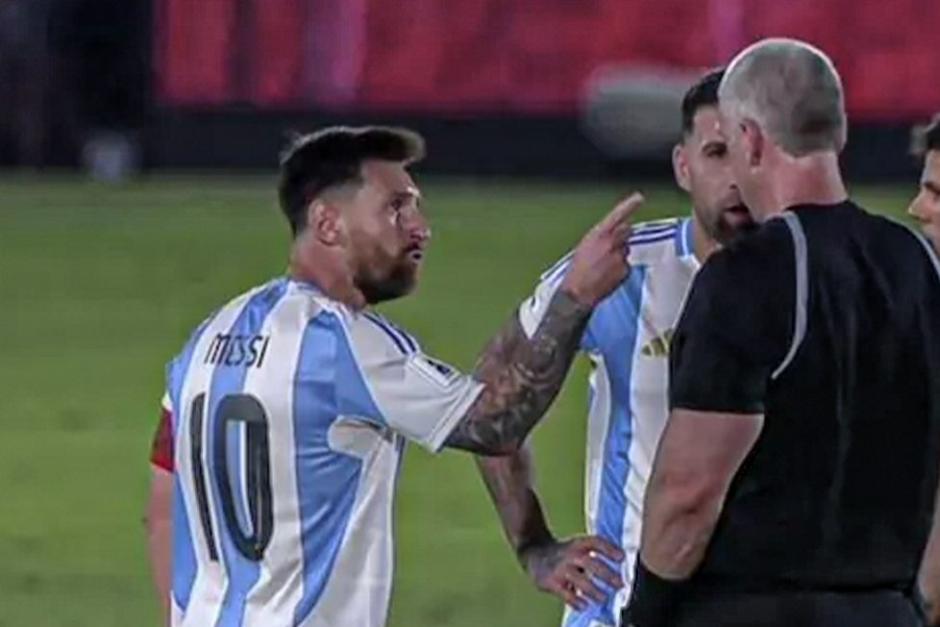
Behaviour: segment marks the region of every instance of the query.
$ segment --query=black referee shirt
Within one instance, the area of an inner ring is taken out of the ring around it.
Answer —
[[[762,434],[732,483],[723,512],[695,581],[734,590],[908,588],[914,581],[929,532],[940,463],[940,265],[926,241],[910,229],[846,204],[796,207],[764,224],[758,231],[713,256],[698,274],[672,343],[670,389],[671,405],[676,408],[766,415]]]

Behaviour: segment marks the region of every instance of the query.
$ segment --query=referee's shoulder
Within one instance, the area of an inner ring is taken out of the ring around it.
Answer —
[[[860,206],[856,205],[860,209],[861,214],[868,224],[870,231],[876,235],[884,238],[901,242],[911,242],[920,239],[920,235],[913,229],[909,226],[889,217],[871,212]]]
[[[912,227],[889,217],[868,212],[863,210],[862,214],[867,222],[867,239],[878,252],[880,258],[900,263],[906,268],[925,267],[934,271],[930,274],[940,275],[940,256],[923,234]]]
[[[794,243],[789,228],[783,219],[775,218],[767,221],[751,232],[741,236],[731,243],[712,254],[697,275],[696,282],[700,289],[711,289],[728,297],[750,298],[759,294],[767,295],[767,290],[774,286],[789,285],[793,278]]]
[[[759,263],[772,260],[781,253],[787,253],[792,251],[792,234],[783,215],[770,218],[753,231],[740,237],[714,254],[713,259],[727,260],[726,263]]]

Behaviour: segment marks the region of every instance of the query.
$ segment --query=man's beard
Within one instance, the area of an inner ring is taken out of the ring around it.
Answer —
[[[375,304],[403,297],[413,291],[417,278],[417,268],[404,259],[400,259],[390,267],[389,271],[382,276],[378,276],[374,273],[366,271],[360,273],[354,278],[354,283],[369,304]]]
[[[722,209],[714,221],[703,221],[709,236],[723,246],[728,244],[740,237],[755,230],[758,225],[753,219],[744,205],[738,205],[733,207]],[[746,216],[748,220],[741,220]]]

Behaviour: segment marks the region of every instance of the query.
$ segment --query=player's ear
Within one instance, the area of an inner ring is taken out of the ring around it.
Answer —
[[[751,119],[743,119],[741,123],[742,140],[748,165],[754,168],[758,167],[763,163],[766,146],[766,137],[760,125],[755,121]]]
[[[315,239],[326,245],[331,246],[339,244],[343,237],[343,228],[341,213],[336,205],[319,198],[312,201],[307,207],[307,228]]]
[[[686,192],[689,192],[691,187],[689,171],[688,152],[683,142],[676,144],[672,152],[672,163],[674,175],[677,185]]]

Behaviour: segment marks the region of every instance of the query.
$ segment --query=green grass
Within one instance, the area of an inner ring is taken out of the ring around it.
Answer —
[[[157,610],[149,579],[141,517],[147,490],[149,444],[163,387],[163,366],[198,322],[221,302],[285,269],[287,241],[268,179],[158,179],[113,189],[75,180],[0,179],[0,451],[0,627],[96,627],[157,625]],[[435,237],[419,293],[384,309],[421,339],[429,352],[468,368],[480,347],[532,287],[540,271],[563,253],[629,187],[440,182],[425,185]],[[470,458],[450,451],[435,459],[413,446],[405,462],[397,509],[398,563],[390,623],[395,627],[553,625],[561,614],[558,602],[531,589],[506,547],[495,517]],[[580,362],[536,439],[542,491],[556,532],[571,533],[580,529],[584,435],[585,365]],[[685,200],[670,189],[646,186],[648,204],[640,218],[686,213]],[[859,196],[877,209],[900,213],[909,190],[870,189]]]

